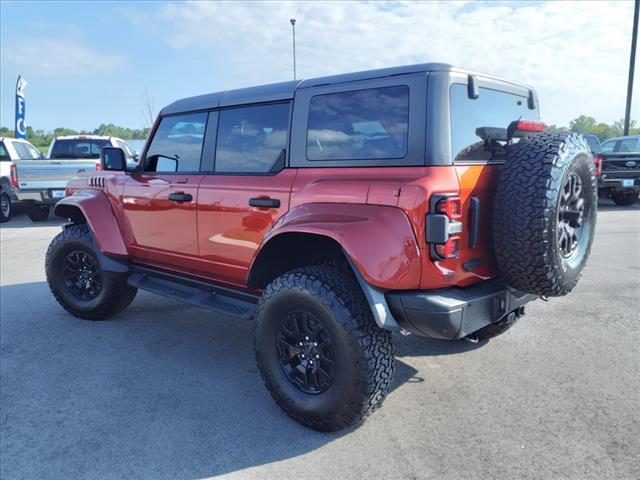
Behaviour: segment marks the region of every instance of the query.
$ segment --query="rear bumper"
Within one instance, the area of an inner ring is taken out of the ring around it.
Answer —
[[[14,190],[16,200],[19,202],[32,202],[53,204],[60,200],[62,197],[55,197],[56,193],[53,192],[63,192],[62,194],[64,197],[64,189],[51,188],[47,189],[20,189]]]
[[[624,191],[636,191],[640,190],[640,178],[634,178],[631,174],[625,178],[621,178],[598,177],[598,187],[599,191],[613,192]]]
[[[492,323],[499,321],[509,313],[536,299],[536,295],[527,294],[507,287],[498,280],[492,280],[464,288],[454,287],[445,289],[426,291],[388,291],[385,296],[391,312],[401,328],[419,335],[442,339],[457,339],[462,338]]]

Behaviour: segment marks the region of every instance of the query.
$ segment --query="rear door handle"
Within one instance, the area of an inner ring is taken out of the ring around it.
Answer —
[[[168,198],[169,200],[181,203],[184,202],[191,202],[193,199],[192,195],[187,193],[179,192],[175,192],[177,193],[173,193],[169,194]]]
[[[280,208],[280,200],[276,199],[266,198],[249,198],[249,205],[253,207],[272,208]]]

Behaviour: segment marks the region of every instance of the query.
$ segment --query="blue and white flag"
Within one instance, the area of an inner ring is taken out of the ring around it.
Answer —
[[[16,88],[15,115],[15,137],[25,139],[27,131],[25,120],[25,105],[24,90],[28,84],[19,74],[17,81]]]

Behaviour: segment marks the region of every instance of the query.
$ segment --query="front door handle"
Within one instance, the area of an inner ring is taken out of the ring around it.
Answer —
[[[280,199],[262,198],[249,198],[249,205],[253,207],[272,208],[280,208]]]
[[[187,202],[191,202],[193,199],[192,195],[187,193],[181,192],[175,192],[177,193],[173,193],[169,194],[168,199],[179,203]]]

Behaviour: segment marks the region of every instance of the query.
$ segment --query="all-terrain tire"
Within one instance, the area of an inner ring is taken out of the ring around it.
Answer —
[[[368,304],[352,272],[327,265],[301,268],[282,275],[271,282],[262,294],[256,313],[256,325],[254,343],[257,364],[265,385],[278,405],[291,417],[303,425],[321,431],[336,431],[360,421],[380,406],[390,389],[395,368],[395,360],[391,332],[379,328],[375,322]],[[278,331],[292,312],[310,315],[319,322],[328,333],[335,351],[335,376],[325,392],[314,394],[302,391],[285,372],[277,345]]]
[[[509,148],[509,153],[501,172],[494,203],[493,233],[495,254],[500,273],[512,287],[528,293],[546,296],[562,296],[570,292],[577,284],[590,252],[596,224],[597,194],[595,171],[589,147],[582,136],[574,133],[545,133],[524,137]],[[567,208],[569,201],[573,202],[573,207]],[[575,222],[571,227],[568,222]]]
[[[7,192],[3,191],[0,194],[0,223],[4,223],[9,221],[11,217],[12,213],[12,204],[10,195]]]
[[[60,305],[71,314],[77,317],[90,320],[101,320],[111,317],[128,306],[133,300],[137,293],[137,289],[128,285],[124,274],[100,270],[101,280],[101,287],[95,298],[87,299],[80,298],[69,288],[65,280],[63,269],[64,262],[68,255],[74,252],[80,252],[89,256],[95,264],[100,265],[96,253],[97,246],[87,225],[83,224],[69,227],[64,230],[53,239],[46,254],[45,263],[46,278],[52,293]]]
[[[50,206],[47,204],[33,204],[28,207],[27,213],[30,219],[34,222],[40,222],[45,221],[48,219],[50,212]]]
[[[638,200],[639,196],[639,192],[635,192],[619,193],[615,193],[611,195],[611,197],[615,204],[619,206],[630,206],[634,204]]]

